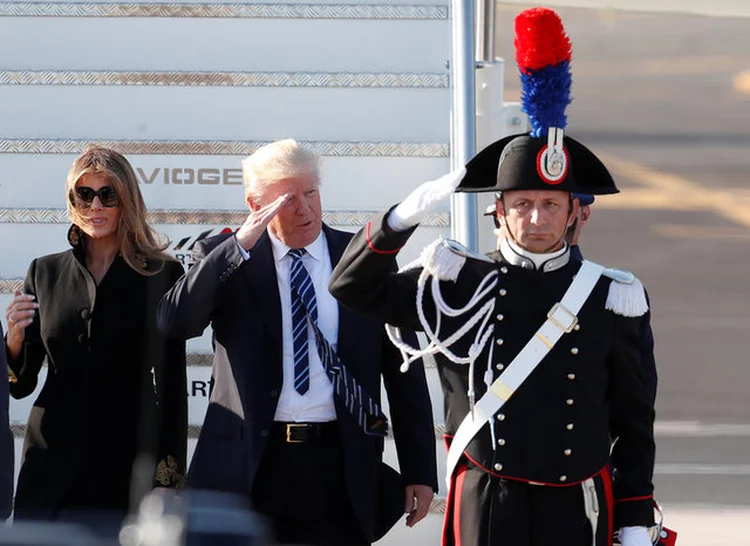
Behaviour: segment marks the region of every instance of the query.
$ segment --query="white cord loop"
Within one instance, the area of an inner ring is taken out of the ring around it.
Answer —
[[[472,365],[493,334],[494,326],[490,321],[495,307],[495,301],[493,297],[487,301],[463,323],[460,328],[444,340],[439,339],[443,316],[455,317],[471,311],[495,288],[498,282],[498,272],[493,270],[484,277],[468,302],[463,307],[453,308],[445,302],[440,289],[440,280],[424,268],[418,279],[417,285],[416,306],[419,320],[429,344],[423,349],[415,348],[403,341],[399,329],[386,323],[386,331],[391,341],[401,352],[403,359],[401,371],[408,371],[410,363],[429,354],[441,353],[453,363]],[[481,324],[466,356],[459,356],[448,348],[462,338],[481,320]],[[434,328],[429,324],[424,311],[424,294],[427,281],[432,275],[431,286],[436,316]],[[473,381],[473,374],[469,373],[470,381]]]

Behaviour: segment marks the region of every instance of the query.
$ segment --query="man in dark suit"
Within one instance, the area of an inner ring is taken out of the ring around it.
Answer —
[[[14,440],[9,421],[9,389],[7,380],[0,380],[0,521],[7,519],[10,515],[12,508],[14,465]],[[2,325],[0,323],[0,366],[7,369],[6,354]],[[9,370],[9,377],[13,378]]]
[[[350,546],[367,545],[384,533],[393,521],[385,521],[387,509],[408,513],[406,525],[413,525],[426,514],[437,486],[434,432],[431,407],[423,369],[414,365],[406,374],[399,371],[400,356],[385,335],[382,323],[356,314],[339,305],[326,289],[331,273],[352,236],[322,224],[317,157],[291,139],[266,145],[242,162],[250,216],[237,232],[204,240],[196,246],[196,263],[162,300],[158,324],[169,335],[188,339],[200,335],[209,324],[213,325],[215,348],[213,370],[214,388],[188,476],[188,485],[243,494],[251,498],[257,510],[269,517],[279,542]],[[379,406],[381,376],[387,389],[392,425],[404,482],[388,500],[387,478],[394,475],[380,464],[387,421]]]

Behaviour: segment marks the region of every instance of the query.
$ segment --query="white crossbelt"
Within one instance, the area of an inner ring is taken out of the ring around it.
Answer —
[[[490,386],[487,391],[467,415],[459,427],[451,443],[447,459],[446,480],[449,489],[453,472],[464,451],[473,438],[515,392],[565,333],[571,332],[577,323],[577,314],[593,290],[604,269],[603,266],[585,260],[577,274],[560,302],[555,304],[547,314],[547,319],[535,334],[503,372]]]

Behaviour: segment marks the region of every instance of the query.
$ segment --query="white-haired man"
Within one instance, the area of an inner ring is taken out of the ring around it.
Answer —
[[[185,338],[199,336],[210,323],[213,327],[216,348],[213,366],[215,385],[188,476],[189,486],[241,493],[251,499],[257,510],[270,518],[279,543],[352,546],[367,545],[381,536],[406,509],[408,526],[425,516],[437,485],[432,413],[424,372],[416,369],[402,375],[399,370],[400,357],[387,339],[382,323],[356,314],[339,305],[327,290],[330,275],[352,235],[327,227],[322,221],[318,157],[291,139],[267,144],[243,161],[246,201],[251,212],[237,232],[204,240],[195,247],[196,263],[162,300],[158,324],[169,335]],[[380,407],[381,377],[385,382],[403,481],[380,461],[388,422]]]

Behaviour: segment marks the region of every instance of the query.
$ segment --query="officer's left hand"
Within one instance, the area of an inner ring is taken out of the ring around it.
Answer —
[[[406,486],[406,505],[405,512],[408,514],[406,520],[406,525],[412,527],[426,516],[429,510],[434,494],[433,489],[425,485],[415,484]]]
[[[636,526],[634,527],[623,527],[620,531],[620,542],[621,546],[653,546],[646,527]]]

